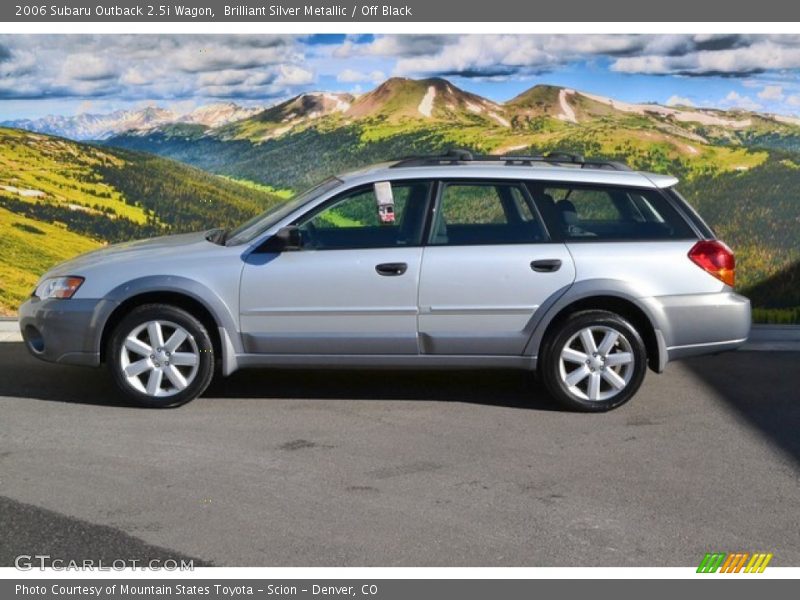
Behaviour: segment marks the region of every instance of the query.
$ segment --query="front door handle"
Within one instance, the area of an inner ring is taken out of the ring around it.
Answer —
[[[408,267],[407,263],[384,263],[376,265],[375,269],[378,274],[385,276],[397,276],[402,275],[406,272]]]
[[[531,269],[536,272],[554,272],[559,270],[561,266],[562,262],[560,259],[542,259],[538,260],[533,260],[530,264]]]

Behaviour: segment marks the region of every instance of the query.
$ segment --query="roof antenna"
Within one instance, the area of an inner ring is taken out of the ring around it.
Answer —
[[[564,152],[560,152],[556,151],[544,155],[544,158],[553,161],[568,162],[581,164],[585,162],[585,160],[583,156],[579,154],[572,154]]]
[[[469,150],[456,148],[450,148],[444,157],[451,158],[458,161],[473,161],[473,155]]]

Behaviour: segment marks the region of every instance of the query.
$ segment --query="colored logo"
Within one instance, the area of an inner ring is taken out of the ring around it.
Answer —
[[[773,553],[754,553],[752,554],[744,552],[732,553],[706,553],[703,559],[697,569],[696,573],[763,573],[766,568],[773,557]]]

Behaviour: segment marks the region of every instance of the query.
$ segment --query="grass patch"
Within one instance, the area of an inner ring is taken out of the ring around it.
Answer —
[[[279,188],[245,179],[239,179],[222,175],[222,178],[241,185],[248,188],[253,189],[267,193],[284,200],[290,199],[297,194],[294,190],[286,188]]]
[[[800,324],[800,307],[782,308],[762,308],[756,307],[752,309],[752,318],[754,323],[765,324]]]
[[[0,208],[0,229],[4,233],[0,237],[0,314],[8,315],[15,313],[19,305],[31,292],[40,275],[56,264],[75,256],[100,247],[100,243],[71,232],[60,226],[33,220]]]

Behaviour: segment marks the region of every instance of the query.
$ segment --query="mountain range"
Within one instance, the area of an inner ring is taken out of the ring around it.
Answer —
[[[162,125],[181,123],[196,124],[210,128],[218,127],[227,123],[249,117],[262,111],[264,107],[250,108],[242,107],[234,103],[215,103],[201,106],[189,112],[183,113],[152,105],[136,110],[119,110],[104,114],[95,114],[85,113],[73,116],[49,115],[41,118],[8,120],[0,122],[0,126],[23,129],[81,141],[90,140],[101,140],[125,132],[146,131]]]
[[[800,118],[735,109],[727,110],[624,102],[586,92],[547,85],[537,85],[504,103],[497,103],[461,89],[441,78],[419,80],[392,78],[362,96],[330,92],[303,94],[245,117],[212,124],[183,119],[131,128],[106,138],[103,143],[156,152],[216,172],[276,186],[293,188],[305,186],[338,168],[359,166],[377,159],[433,151],[457,145],[483,152],[503,153],[553,149],[581,151],[586,154],[607,155],[632,161],[635,166],[683,172],[746,170],[761,164],[767,155],[746,150],[758,148],[800,151]],[[300,158],[311,160],[300,171],[294,166]],[[291,145],[291,156],[279,150]]]
[[[181,112],[153,105],[136,110],[120,110],[105,114],[51,115],[36,119],[3,120],[0,125],[55,135],[81,141],[106,139],[119,135],[143,135],[173,130],[176,125],[197,126],[186,130],[227,139],[245,139],[256,142],[276,138],[330,116],[337,116],[344,124],[377,118],[396,123],[405,120],[474,124],[478,123],[520,134],[549,118],[565,124],[582,125],[599,119],[642,117],[658,130],[701,143],[738,142],[761,139],[769,135],[794,138],[800,131],[800,117],[735,109],[725,110],[684,106],[666,106],[653,103],[630,103],[582,91],[547,85],[537,85],[504,103],[498,103],[463,90],[446,80],[438,78],[419,80],[392,77],[370,92],[358,96],[341,92],[309,92],[269,107],[243,107],[231,102],[202,105],[188,112]]]

